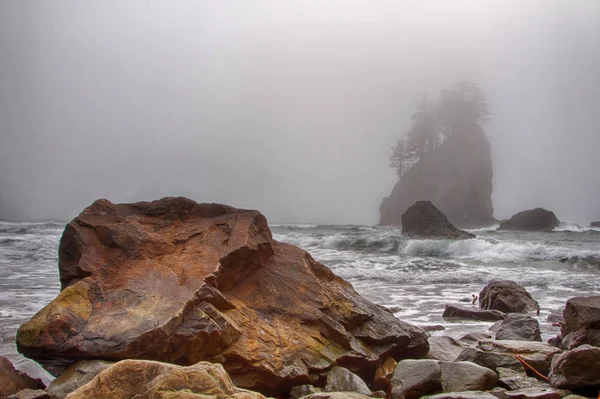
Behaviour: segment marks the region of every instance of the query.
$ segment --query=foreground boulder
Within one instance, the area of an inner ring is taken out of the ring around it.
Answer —
[[[499,229],[504,230],[538,231],[550,231],[559,226],[560,222],[553,212],[540,208],[536,208],[534,209],[520,212],[514,215],[508,220],[500,224]]]
[[[507,313],[525,313],[539,310],[539,305],[522,286],[513,281],[507,280],[496,280],[488,283],[482,290],[479,295],[479,304],[481,309],[492,310],[496,310]]]
[[[600,329],[600,296],[593,296],[589,297],[578,297],[570,298],[567,302],[563,314],[565,322],[566,333],[574,332],[579,330],[590,329]]]
[[[526,362],[532,366],[539,372],[545,375],[549,373],[553,357],[558,354],[562,353],[561,349],[555,347],[545,343],[533,341],[511,340],[482,340],[477,345],[477,349],[489,354],[505,355],[511,357],[516,360],[515,355],[522,357]],[[522,370],[522,367],[517,367],[516,370]],[[514,369],[514,367],[507,367]]]
[[[328,373],[325,388],[325,392],[356,392],[367,396],[371,396],[371,391],[362,379],[345,368],[336,366]]]
[[[205,362],[186,367],[152,361],[136,360],[123,360],[103,371],[87,384],[67,396],[67,399],[125,399],[141,397],[148,398],[217,398],[262,399],[266,397],[258,393],[244,390],[235,386],[221,365]]]
[[[442,391],[441,372],[441,367],[437,361],[425,359],[426,360],[403,360],[398,363],[391,380],[392,389],[391,394],[391,399],[415,399]]]
[[[149,359],[189,366],[203,360],[222,364],[238,386],[270,394],[287,393],[292,386],[310,383],[312,378],[321,377],[334,365],[346,367],[370,382],[380,361],[389,355],[397,359],[423,357],[429,349],[423,330],[396,319],[393,314],[359,296],[350,285],[299,248],[274,241],[264,216],[257,211],[241,210],[218,204],[198,204],[186,198],[166,198],[158,201],[116,205],[106,200],[98,200],[66,226],[59,248],[59,268],[62,290],[58,297],[17,330],[17,347],[20,352],[47,365],[55,361],[85,359]]]
[[[600,387],[600,348],[594,347],[587,345],[583,345],[555,357],[552,362],[552,369],[550,375],[550,381],[553,386],[560,388],[575,390],[580,390],[593,389],[597,392]]]
[[[45,388],[45,386],[40,379],[34,379],[23,373],[19,372],[7,358],[0,356],[0,398],[5,398],[22,390],[27,389],[37,390]]]
[[[402,234],[412,237],[419,238],[459,239],[465,239],[474,238],[475,235],[456,228],[449,222],[446,216],[429,201],[417,201],[403,213],[401,217],[402,227]]]
[[[445,392],[478,391],[489,390],[496,386],[498,379],[498,375],[490,369],[471,362],[440,362],[442,386]]]

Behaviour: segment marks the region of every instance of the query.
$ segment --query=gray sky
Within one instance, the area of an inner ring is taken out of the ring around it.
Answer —
[[[559,219],[586,222],[600,218],[600,1],[453,1],[354,1],[153,1],[5,1],[0,2],[0,201],[20,218],[71,218],[96,198],[104,197],[116,202],[154,199],[165,195],[185,195],[198,201],[218,202],[262,210],[272,222],[376,224],[380,200],[389,194],[396,180],[394,171],[387,167],[390,148],[408,128],[415,101],[424,93],[435,98],[439,90],[463,79],[472,79],[488,92],[494,116],[485,129],[492,144],[494,175],[493,199],[497,218],[539,205],[555,211]]]

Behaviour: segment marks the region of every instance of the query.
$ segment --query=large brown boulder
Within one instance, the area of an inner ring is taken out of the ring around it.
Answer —
[[[600,389],[600,348],[594,347],[587,345],[583,345],[574,349],[555,356],[552,360],[552,369],[549,377],[552,386],[560,388],[576,390],[583,390],[590,389],[596,392]]]
[[[165,398],[182,399],[186,398],[211,399],[225,399],[229,398],[242,399],[264,399],[264,396],[258,393],[241,389],[235,386],[221,365],[207,362],[200,362],[194,365],[185,367],[153,361],[135,360],[123,360],[103,371],[87,384],[66,396],[67,399],[102,399],[109,398],[113,399],[146,398]]]
[[[507,313],[526,313],[531,311],[535,311],[539,309],[539,305],[522,286],[513,281],[507,280],[495,280],[489,282],[482,290],[479,295],[479,304],[481,309],[490,310],[496,310]]]
[[[600,329],[600,296],[592,296],[588,297],[574,297],[567,300],[563,315],[565,322],[565,333],[568,333],[586,329]]]
[[[381,225],[401,225],[401,215],[414,203],[424,199],[433,202],[448,218],[451,223],[460,228],[484,227],[495,224],[491,197],[493,173],[491,158],[490,145],[481,126],[474,123],[464,123],[452,125],[452,133],[439,148],[427,152],[399,179],[389,197],[384,198],[379,208]]]
[[[475,235],[458,229],[451,224],[446,216],[429,201],[417,201],[403,213],[401,217],[402,227],[402,234],[417,238],[455,239],[467,239],[475,237]]]
[[[502,223],[499,228],[501,230],[511,230],[534,231],[549,231],[559,226],[560,222],[553,212],[540,208],[537,208],[520,212],[514,215],[508,220]]]
[[[47,364],[56,360],[97,359],[114,360],[143,358],[189,366],[203,360],[221,363],[238,386],[271,394],[285,393],[293,386],[309,383],[312,377],[322,377],[335,365],[346,367],[370,382],[380,361],[389,355],[397,359],[425,356],[429,348],[423,330],[396,319],[389,311],[364,299],[346,282],[299,248],[274,241],[264,216],[257,211],[241,210],[222,205],[196,203],[186,198],[166,198],[158,201],[116,205],[106,200],[98,200],[67,225],[59,247],[59,268],[62,290],[58,297],[18,329],[17,345],[20,352]]]

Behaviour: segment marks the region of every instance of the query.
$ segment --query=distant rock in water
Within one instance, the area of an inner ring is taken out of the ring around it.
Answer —
[[[493,280],[486,285],[479,294],[479,303],[481,309],[490,310],[498,310],[507,313],[526,313],[532,311],[537,311],[540,307],[537,301],[532,298],[530,294],[524,287],[513,281],[507,280]]]
[[[475,238],[475,235],[458,229],[451,224],[446,216],[429,201],[418,201],[409,208],[401,215],[402,229],[402,233],[411,237],[426,238],[455,239],[464,239]]]
[[[508,220],[502,223],[499,228],[501,230],[511,230],[534,231],[549,231],[559,226],[560,222],[553,212],[540,208],[537,208],[520,212],[514,215]]]
[[[434,203],[447,217],[450,222],[460,228],[473,228],[489,226],[495,224],[491,197],[493,172],[490,151],[490,145],[481,126],[475,123],[465,124],[455,124],[451,135],[439,148],[425,153],[398,181],[389,197],[384,198],[379,208],[381,225],[401,225],[401,215],[415,202],[426,199]]]
[[[592,222],[590,225],[590,227],[595,228],[600,228],[600,221],[595,221],[597,222]]]
[[[114,204],[106,200],[97,200],[66,226],[59,248],[59,268],[62,290],[58,296],[17,331],[17,350],[47,365],[60,360],[95,359],[111,360],[132,359],[154,360],[188,366],[203,360],[222,364],[237,386],[280,396],[287,393],[293,386],[310,383],[338,364],[368,380],[372,379],[381,360],[391,355],[396,359],[425,356],[430,348],[423,330],[396,319],[392,313],[360,296],[351,285],[299,248],[274,241],[265,217],[259,211],[245,210],[217,204],[200,204],[185,198],[164,198],[158,201],[129,204]]]

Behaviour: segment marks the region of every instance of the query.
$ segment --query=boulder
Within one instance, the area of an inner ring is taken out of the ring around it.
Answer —
[[[322,392],[322,389],[308,384],[303,384],[305,385],[301,385],[293,387],[290,391],[289,395],[290,399],[298,399],[302,397]]]
[[[70,366],[57,378],[47,387],[47,391],[56,397],[61,399],[71,392],[86,384],[102,371],[108,368],[114,364],[113,362],[98,360],[80,360]]]
[[[9,396],[7,399],[56,399],[56,397],[41,389],[31,389],[27,388]]]
[[[484,310],[472,309],[463,307],[456,305],[445,305],[445,309],[442,318],[449,318],[466,319],[484,321],[496,321],[505,319],[506,315],[502,312],[497,310]]]
[[[499,367],[508,368],[518,371],[524,372],[523,366],[521,364],[513,355],[506,353],[497,353],[485,351],[477,348],[465,348],[456,359],[456,361],[468,361],[490,369],[496,371]]]
[[[404,212],[401,217],[402,225],[402,234],[406,235],[413,238],[438,239],[465,239],[474,238],[475,235],[456,228],[449,222],[446,216],[429,201],[417,201]]]
[[[465,391],[463,392],[458,392],[442,393],[434,395],[425,396],[422,398],[433,399],[499,399],[490,393],[486,392],[478,391]]]
[[[389,311],[364,299],[346,282],[299,248],[274,241],[264,216],[258,212],[214,204],[198,204],[186,198],[166,198],[157,201],[115,205],[106,200],[98,200],[66,226],[59,248],[59,268],[62,290],[58,297],[17,330],[17,347],[20,352],[47,365],[54,361],[99,358],[107,360],[148,359],[189,366],[203,360],[222,364],[238,386],[274,395],[288,393],[293,386],[309,383],[336,365],[346,367],[370,382],[381,359],[391,356],[397,359],[423,357],[429,349],[425,334],[421,329],[398,320]]]
[[[477,346],[477,349],[484,351],[489,354],[507,355],[515,359],[513,355],[518,355],[539,372],[545,375],[548,375],[552,361],[554,355],[561,353],[561,349],[555,347],[545,343],[533,341],[495,340],[488,340],[486,341],[480,341]],[[509,368],[522,371],[522,367],[507,367]]]
[[[553,212],[540,208],[536,208],[534,209],[520,212],[514,215],[507,221],[500,223],[499,230],[509,230],[532,231],[550,231],[559,226],[560,222]]]
[[[549,387],[534,387],[530,388],[527,388],[505,392],[505,398],[508,399],[560,399],[570,394],[569,391],[557,389]]]
[[[537,387],[541,387],[545,386],[537,379],[532,377],[527,376],[524,372],[519,372],[511,369],[499,367],[496,370],[498,374],[498,386],[510,390],[517,390],[526,388]]]
[[[499,376],[492,370],[470,362],[458,361],[460,362],[440,362],[442,386],[445,392],[476,391],[488,390],[493,388],[496,384]]]
[[[425,395],[433,394],[442,391],[441,374],[441,369],[439,363],[434,360],[412,360],[408,359],[399,361],[391,380],[392,389],[391,394],[391,399],[418,399]]]
[[[466,346],[450,336],[433,336],[428,338],[430,350],[426,357],[426,358],[431,359],[451,362],[455,360]]]
[[[491,158],[490,145],[481,126],[475,123],[457,123],[452,126],[452,133],[439,148],[427,152],[399,179],[389,197],[384,198],[379,209],[381,225],[401,225],[401,215],[416,201],[428,200],[435,204],[448,218],[451,223],[460,228],[472,228],[490,226],[496,223],[493,217],[493,209],[491,197],[493,172]]]
[[[487,332],[474,332],[472,333],[468,333],[463,336],[459,339],[459,343],[460,342],[467,345],[477,344],[479,342],[483,340],[489,340],[493,338],[493,335]]]
[[[34,379],[23,373],[19,372],[7,358],[0,356],[0,398],[4,398],[28,388],[33,390],[44,389],[45,386],[40,379]]]
[[[535,319],[529,316],[520,314],[509,314],[505,320],[499,321],[492,326],[490,330],[495,333],[495,340],[515,340],[542,341],[539,322]]]
[[[303,397],[303,399],[370,399],[372,397],[361,394],[354,392],[325,392],[321,393],[317,393],[307,396]]]
[[[104,370],[95,377],[87,384],[66,396],[67,399],[125,399],[141,397],[148,398],[212,398],[261,399],[266,398],[258,393],[241,389],[235,386],[226,372],[221,365],[207,362],[201,362],[187,367],[153,361],[141,360],[123,360]]]
[[[371,391],[362,379],[345,368],[336,366],[328,373],[324,392],[356,392],[367,396],[371,395]]]
[[[578,390],[593,389],[597,390],[600,389],[600,348],[594,347],[587,345],[583,345],[574,349],[555,356],[552,362],[552,370],[549,377],[552,386],[559,388]]]
[[[488,283],[482,290],[479,295],[479,304],[481,309],[492,310],[497,310],[506,313],[526,313],[532,311],[538,311],[539,305],[522,286],[513,281],[505,280],[495,280]]]
[[[565,321],[565,334],[576,331],[586,329],[600,329],[600,296],[592,296],[588,297],[574,297],[567,300],[563,314]]]
[[[591,222],[590,227],[595,228],[600,228],[600,221],[595,221],[597,222]]]
[[[377,369],[373,382],[373,390],[380,390],[387,391],[397,364],[396,360],[389,356]]]
[[[579,346],[584,345],[588,345],[598,347],[600,347],[600,329],[586,329],[577,331],[568,334],[562,338],[561,343],[562,347],[569,349],[573,349]]]

